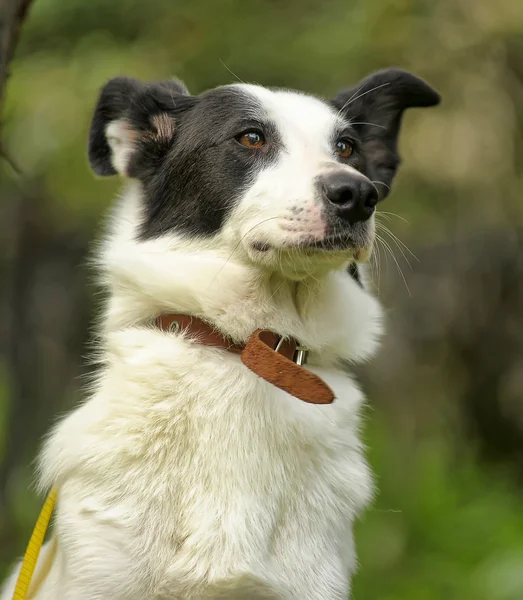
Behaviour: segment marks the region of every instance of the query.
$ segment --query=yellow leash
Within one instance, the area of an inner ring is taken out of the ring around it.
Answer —
[[[12,600],[26,600],[29,588],[41,549],[50,521],[56,501],[57,491],[54,487],[49,494],[40,513],[26,550],[12,598]]]

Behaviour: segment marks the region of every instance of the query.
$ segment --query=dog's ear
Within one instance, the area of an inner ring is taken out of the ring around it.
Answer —
[[[437,105],[440,101],[440,95],[424,81],[410,73],[395,67],[374,73],[352,88],[341,91],[332,102],[337,109],[352,122],[361,139],[366,174],[378,187],[381,200],[387,196],[400,161],[397,149],[397,143],[403,113],[405,109],[413,107],[427,107]]]
[[[143,83],[132,78],[118,77],[111,80],[102,88],[91,123],[88,147],[88,155],[91,166],[96,174],[103,176],[120,174],[132,177],[139,176],[140,167],[159,159],[172,142],[177,125],[177,120],[182,113],[195,103],[195,99],[190,96],[184,84],[176,80],[161,82]]]

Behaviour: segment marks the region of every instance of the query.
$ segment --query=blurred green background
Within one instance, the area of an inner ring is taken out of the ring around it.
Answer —
[[[377,500],[356,528],[361,569],[354,582],[354,598],[389,600],[521,600],[523,596],[523,157],[523,2],[519,0],[226,0],[67,0],[34,0],[19,41],[3,108],[2,137],[12,164],[0,159],[0,281],[2,320],[0,324],[0,576],[24,549],[41,502],[32,489],[34,457],[40,440],[55,418],[81,398],[97,291],[86,266],[90,245],[119,186],[117,179],[96,180],[87,167],[86,143],[89,120],[99,87],[111,76],[125,74],[148,79],[178,76],[193,93],[238,79],[269,85],[297,88],[327,97],[375,69],[397,65],[423,76],[443,94],[443,104],[436,109],[408,112],[400,144],[404,163],[391,195],[381,207],[382,241],[372,265],[376,288],[387,309],[389,334],[379,357],[360,371],[370,398],[364,435],[379,487]]]

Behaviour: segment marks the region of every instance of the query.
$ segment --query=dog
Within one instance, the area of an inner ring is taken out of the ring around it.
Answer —
[[[110,80],[102,89],[91,123],[88,154],[93,171],[99,176],[122,175],[127,185],[111,214],[106,235],[97,252],[96,264],[108,296],[101,320],[98,354],[100,368],[87,400],[58,423],[46,441],[39,459],[39,489],[59,489],[52,537],[42,550],[30,594],[36,600],[270,599],[339,600],[348,598],[356,562],[352,524],[373,497],[373,483],[358,433],[363,396],[347,366],[372,357],[382,332],[382,309],[365,284],[363,263],[373,250],[375,205],[387,196],[399,163],[397,141],[405,109],[437,105],[440,95],[423,80],[398,68],[377,72],[328,101],[299,92],[242,84],[225,85],[193,97],[179,80],[145,83],[121,77]],[[278,342],[296,340],[294,348],[308,353],[306,365],[255,339],[269,362],[259,367],[256,352],[247,361],[231,347],[247,348],[256,331],[272,333]],[[5,585],[2,600],[11,598],[17,569]],[[191,330],[194,319],[204,336],[222,340],[212,344]],[[158,317],[174,315],[166,327],[159,326]],[[285,383],[278,379],[286,368],[294,375]],[[312,389],[327,395],[317,404]],[[302,392],[292,391],[303,378]]]

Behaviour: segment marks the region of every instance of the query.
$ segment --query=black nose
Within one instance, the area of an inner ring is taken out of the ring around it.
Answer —
[[[320,180],[325,198],[328,202],[335,210],[337,215],[351,224],[361,221],[367,220],[374,212],[378,199],[377,191],[371,182],[362,176],[346,172],[334,172],[322,176]]]

